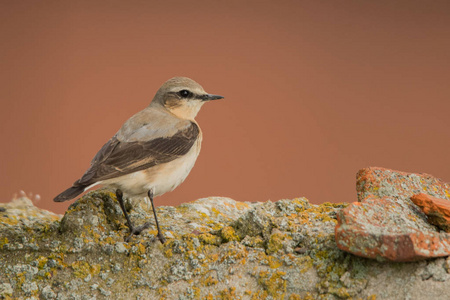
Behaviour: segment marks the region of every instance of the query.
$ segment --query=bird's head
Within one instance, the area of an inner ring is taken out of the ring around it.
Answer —
[[[203,87],[193,80],[185,77],[174,77],[164,83],[157,92],[150,105],[152,106],[157,105],[161,105],[173,114],[180,118],[184,119],[193,120],[204,103],[210,101],[225,98],[222,96],[205,93]]]

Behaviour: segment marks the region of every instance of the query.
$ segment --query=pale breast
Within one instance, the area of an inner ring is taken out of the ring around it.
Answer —
[[[155,196],[161,195],[174,189],[184,181],[192,169],[195,163],[200,151],[200,146],[201,140],[198,140],[191,149],[186,155],[182,157],[165,164],[160,165],[156,170],[151,169],[144,171],[147,172],[147,181],[146,190],[148,190],[153,187]]]

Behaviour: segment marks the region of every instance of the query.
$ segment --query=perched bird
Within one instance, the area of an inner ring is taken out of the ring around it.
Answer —
[[[133,226],[123,203],[123,194],[130,198],[144,197],[148,196],[151,202],[158,231],[158,237],[163,244],[164,238],[160,230],[153,203],[153,197],[161,195],[174,189],[183,182],[191,170],[199,154],[202,138],[202,133],[198,124],[194,119],[202,106],[208,101],[220,99],[225,97],[206,93],[200,85],[191,79],[184,77],[174,77],[163,84],[157,92],[150,105],[127,120],[120,129],[100,150],[93,159],[90,167],[80,179],[75,182],[72,186],[54,198],[56,202],[66,201],[74,198],[90,188],[99,184],[116,188],[116,195],[130,230],[130,235],[126,238],[126,242],[133,234],[137,235],[150,226],[149,222],[139,227]]]

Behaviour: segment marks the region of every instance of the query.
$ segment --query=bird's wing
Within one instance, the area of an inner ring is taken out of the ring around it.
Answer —
[[[85,186],[104,180],[114,178],[138,171],[143,170],[158,164],[169,162],[187,153],[196,141],[200,132],[198,125],[192,122],[188,126],[169,137],[160,137],[147,141],[120,142],[115,136],[106,143],[96,155],[92,161],[90,167],[80,180],[76,181],[74,186],[84,185]]]

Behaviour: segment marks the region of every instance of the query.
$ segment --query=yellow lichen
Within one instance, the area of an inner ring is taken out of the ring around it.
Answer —
[[[38,264],[38,268],[41,269],[43,269],[45,266],[48,260],[48,258],[43,256],[39,256],[37,260]]]
[[[246,246],[252,247],[255,248],[263,248],[264,246],[264,240],[260,237],[262,236],[247,236],[246,239]]]
[[[218,215],[222,215],[222,213],[216,208],[214,207],[211,209],[213,213],[217,216]]]
[[[342,298],[346,299],[351,297],[351,296],[347,288],[343,287],[339,287],[341,288],[331,288],[330,287],[329,292],[336,295],[340,298]]]
[[[238,210],[247,209],[249,208],[249,204],[248,204],[244,202],[237,202],[236,201],[235,206]]]
[[[24,283],[26,278],[25,277],[26,272],[21,272],[16,274],[17,279],[17,283],[18,287],[21,287]]]
[[[277,258],[272,256],[268,256],[267,258],[268,264],[270,268],[275,269],[281,267],[283,264],[281,260]]]
[[[219,255],[217,253],[213,253],[215,254],[212,254],[208,256],[210,261],[213,262],[217,262],[219,258]]]
[[[201,291],[201,289],[197,287],[193,286],[192,288],[194,291],[194,298],[196,299],[200,299]]]
[[[19,222],[16,216],[4,217],[0,216],[0,224],[17,225]]]
[[[236,241],[240,241],[240,239],[238,235],[236,233],[233,227],[229,226],[225,226],[227,227],[223,227],[220,233],[222,238],[225,242]]]
[[[261,290],[263,291],[256,291],[256,292],[252,294],[251,300],[258,300],[265,299],[269,296],[268,295],[267,291]]]
[[[137,253],[140,255],[142,255],[146,253],[146,248],[142,243],[138,243],[137,246],[137,250],[138,248]]]
[[[198,237],[201,242],[205,244],[214,245],[219,246],[221,243],[221,238],[215,235],[208,233],[203,233],[198,236]]]
[[[287,237],[286,234],[280,232],[276,232],[271,235],[267,244],[267,246],[266,250],[267,254],[272,254],[277,252],[283,248],[283,244],[282,243],[286,238]]]
[[[159,296],[159,299],[167,299],[168,295],[168,289],[166,288],[159,288],[157,292],[158,292]]]
[[[95,275],[99,273],[101,268],[100,269],[100,265],[96,264],[90,265],[88,262],[84,261],[75,261],[77,262],[73,262],[70,266],[74,270],[74,274],[75,276],[80,278],[84,278],[89,275]]]
[[[203,282],[205,286],[209,286],[216,285],[218,282],[218,280],[212,276],[208,276],[204,281],[205,282]]]
[[[237,245],[224,251],[224,254],[221,258],[221,262],[223,262],[228,259],[231,259],[235,261],[239,261],[239,263],[244,264],[246,263],[246,259],[248,255],[248,252],[245,247],[239,244],[237,244]]]
[[[168,258],[171,258],[173,256],[173,252],[171,248],[167,248],[164,252],[164,256]]]
[[[219,299],[226,300],[233,300],[237,298],[235,292],[236,288],[235,287],[231,287],[225,290],[219,291]]]
[[[3,249],[4,245],[8,244],[9,242],[8,238],[6,237],[2,237],[4,238],[0,238],[0,249]]]
[[[267,293],[275,299],[283,299],[286,291],[286,280],[282,278],[287,274],[281,271],[277,271],[273,273],[265,272],[267,271],[263,271],[259,273],[258,282],[263,288]]]
[[[204,299],[207,300],[214,300],[214,296],[210,293],[207,295],[206,295]]]
[[[302,300],[312,300],[316,299],[312,296],[312,294],[308,292],[309,293],[306,293],[305,297],[302,298]]]
[[[294,260],[296,265],[300,268],[300,273],[304,273],[313,267],[313,262],[314,262],[312,258],[308,256],[301,256],[303,257],[298,257]]]

